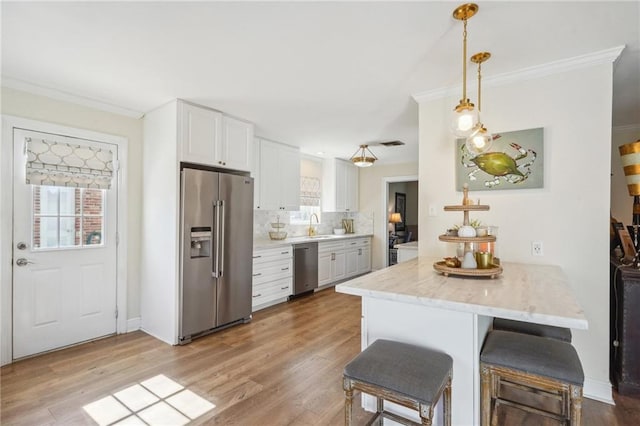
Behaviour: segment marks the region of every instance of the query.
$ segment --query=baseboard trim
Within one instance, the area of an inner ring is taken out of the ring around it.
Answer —
[[[131,318],[127,320],[127,324],[126,333],[137,331],[141,329],[141,320],[140,316],[135,318]]]
[[[611,405],[615,405],[613,398],[612,386],[608,381],[604,382],[592,379],[585,378],[583,389],[583,393],[584,397],[606,403]]]

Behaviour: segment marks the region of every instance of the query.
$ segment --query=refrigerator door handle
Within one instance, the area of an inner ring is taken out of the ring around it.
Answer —
[[[221,216],[221,226],[219,229],[219,238],[220,244],[218,248],[219,256],[219,262],[220,262],[218,270],[219,270],[219,277],[223,276],[224,261],[225,233],[225,205],[224,200],[220,200],[219,203],[220,208],[219,212],[219,216]]]
[[[213,201],[214,223],[214,239],[213,244],[212,263],[212,277],[217,278],[221,275],[219,269],[219,255],[220,221],[220,214],[218,206],[218,201]]]

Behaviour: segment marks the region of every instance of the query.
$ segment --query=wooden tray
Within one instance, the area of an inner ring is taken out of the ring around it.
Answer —
[[[503,269],[500,265],[492,265],[495,267],[486,269],[472,269],[454,268],[447,266],[444,261],[440,261],[433,264],[435,270],[441,273],[446,276],[453,275],[461,276],[465,276],[486,277],[495,278],[502,273]]]
[[[496,235],[490,235],[479,237],[466,237],[452,236],[444,234],[438,236],[440,241],[456,243],[462,243],[466,242],[479,243],[496,242]]]

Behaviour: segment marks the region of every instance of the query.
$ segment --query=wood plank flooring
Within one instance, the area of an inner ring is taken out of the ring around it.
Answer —
[[[234,327],[196,340],[189,345],[172,347],[140,332],[112,337],[17,362],[1,369],[0,397],[1,401],[0,424],[6,425],[96,425],[83,406],[157,375],[162,374],[215,404],[215,408],[192,421],[192,425],[343,425],[343,397],[341,378],[343,366],[360,351],[360,298],[336,293],[329,289],[307,297],[257,312],[251,323]],[[584,425],[640,425],[640,399],[616,396],[616,407],[587,399],[583,404]],[[515,411],[503,413],[500,418],[508,425],[545,425],[540,419]],[[360,424],[370,416],[357,407],[354,411],[355,420]]]

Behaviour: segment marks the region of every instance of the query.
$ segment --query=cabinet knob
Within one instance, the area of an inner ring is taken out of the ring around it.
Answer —
[[[262,296],[259,292],[259,294],[253,295],[253,298],[261,297]]]

